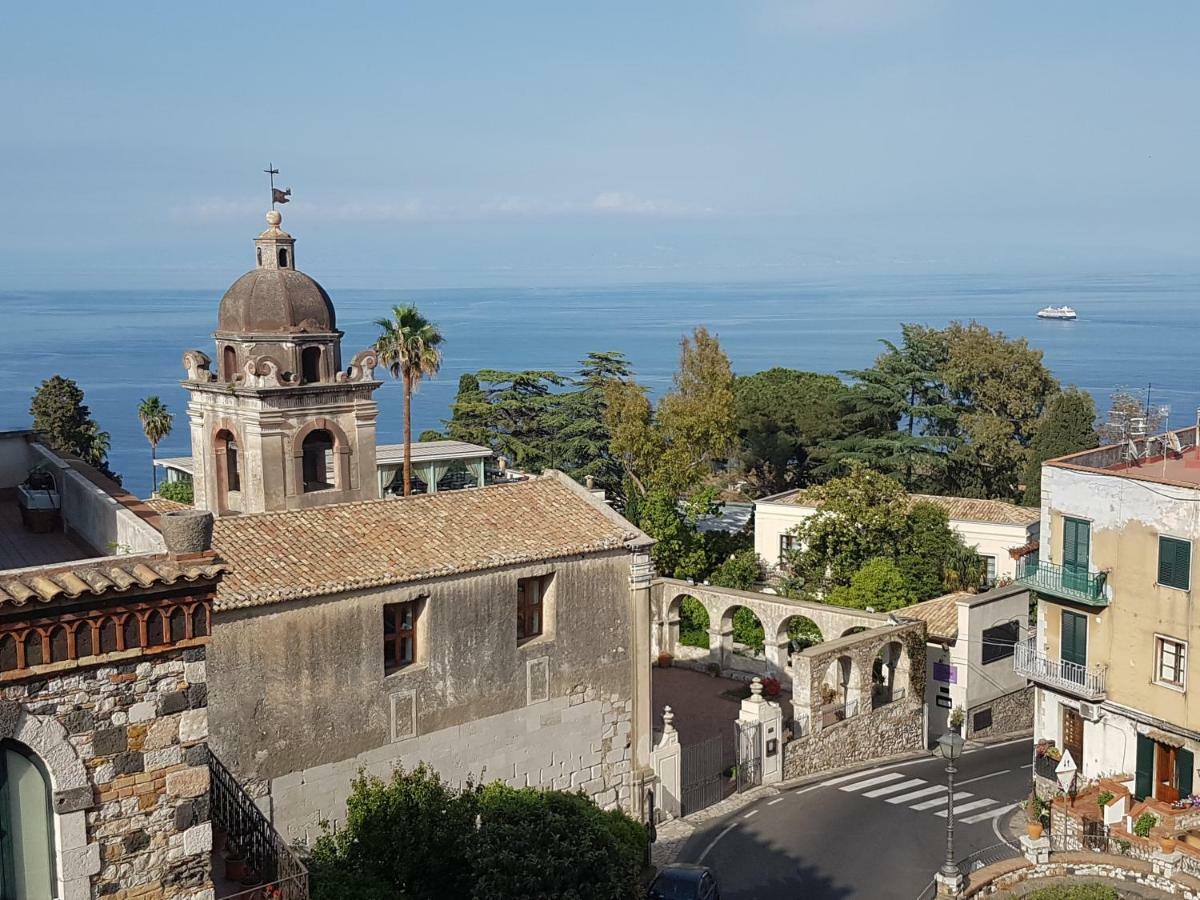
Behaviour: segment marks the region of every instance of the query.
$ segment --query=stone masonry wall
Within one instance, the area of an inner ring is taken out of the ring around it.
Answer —
[[[1030,731],[1033,727],[1033,686],[1026,687],[967,710],[965,723],[966,737],[971,738],[991,737]],[[992,723],[990,727],[977,730],[973,727],[976,713],[991,707]]]
[[[882,759],[909,751],[922,750],[925,746],[923,706],[914,699],[906,699],[813,731],[807,735],[788,742],[784,748],[783,779],[789,780],[845,767],[857,763]]]
[[[63,900],[96,897],[108,900],[211,899],[207,700],[205,649],[195,647],[157,655],[151,659],[123,662],[6,684],[0,690],[0,735],[23,743],[41,757],[52,775],[59,863],[65,886]]]
[[[343,821],[352,781],[361,771],[387,779],[397,765],[410,770],[423,761],[433,767],[449,783],[457,785],[469,777],[487,782],[499,780],[514,786],[581,791],[605,808],[632,807],[632,700],[611,694],[602,696],[596,689],[577,684],[569,693],[519,709],[398,741],[338,762],[322,765],[271,780],[268,795],[257,800],[271,816],[274,826],[287,841],[311,841],[321,834],[320,821]]]

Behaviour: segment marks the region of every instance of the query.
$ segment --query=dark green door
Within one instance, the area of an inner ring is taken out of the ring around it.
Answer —
[[[1087,576],[1089,563],[1090,541],[1090,522],[1067,517],[1063,521],[1063,571],[1064,586],[1074,590],[1086,591],[1087,586]]]
[[[1087,658],[1087,616],[1063,610],[1061,624],[1061,641],[1060,654],[1062,673],[1065,678],[1079,683],[1083,683]]]

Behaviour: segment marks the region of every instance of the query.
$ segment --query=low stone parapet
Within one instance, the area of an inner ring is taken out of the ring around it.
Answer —
[[[1150,862],[1120,856],[1085,851],[1075,852],[1051,853],[1047,862],[1034,864],[1024,859],[1012,859],[992,864],[971,873],[961,896],[965,898],[989,896],[1021,887],[1033,888],[1032,882],[1047,879],[1097,879],[1109,882],[1142,885],[1185,900],[1200,900],[1200,880],[1178,872],[1168,876],[1161,873],[1161,868]]]

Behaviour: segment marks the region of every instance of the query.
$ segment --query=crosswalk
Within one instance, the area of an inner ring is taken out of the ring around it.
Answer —
[[[896,805],[904,805],[915,811],[930,812],[937,816],[946,817],[946,791],[944,785],[934,784],[901,772],[891,772],[864,778],[848,776],[826,783],[838,786],[841,791],[879,800]],[[974,824],[996,818],[1012,809],[1014,804],[978,796],[968,791],[956,791],[953,796],[955,822]]]

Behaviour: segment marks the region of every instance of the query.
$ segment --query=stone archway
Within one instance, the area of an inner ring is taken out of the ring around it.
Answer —
[[[909,680],[909,660],[907,650],[901,641],[890,641],[878,650],[872,665],[871,708],[876,708],[903,698],[907,692]]]
[[[711,616],[704,604],[690,594],[679,594],[671,600],[667,607],[664,623],[664,632],[660,640],[661,650],[676,656],[680,655],[680,646],[710,649]]]

